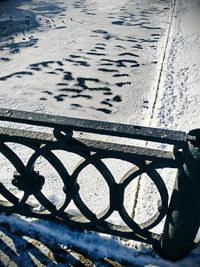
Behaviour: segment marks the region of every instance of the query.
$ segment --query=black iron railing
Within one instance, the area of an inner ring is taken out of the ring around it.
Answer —
[[[200,130],[194,130],[187,134],[183,132],[121,124],[71,118],[13,110],[0,109],[0,120],[52,128],[52,133],[47,133],[0,127],[0,151],[10,162],[16,170],[13,175],[12,184],[19,190],[23,192],[23,196],[19,198],[0,181],[0,193],[7,201],[0,201],[0,211],[7,214],[16,213],[27,216],[50,220],[67,225],[75,229],[85,229],[105,233],[152,244],[163,257],[173,260],[183,257],[189,253],[194,246],[194,239],[199,228],[200,174]],[[160,202],[157,213],[147,222],[140,224],[136,223],[126,210],[124,204],[126,187],[136,178],[144,173],[154,182],[160,195]],[[81,197],[78,179],[79,173],[91,164],[101,173],[109,188],[109,206],[100,214],[95,214],[84,202]],[[45,177],[34,169],[34,165],[40,156],[44,157],[56,170],[62,182],[65,199],[61,207],[57,208],[43,193],[42,189],[45,183]],[[76,131],[97,134],[103,136],[112,136],[143,140],[173,145],[173,152],[116,143],[73,137]],[[134,166],[118,183],[102,159],[106,158],[119,159],[130,163]],[[83,158],[70,176],[62,161],[52,152],[56,150],[72,152]],[[157,170],[159,168],[177,168],[177,175],[175,184],[169,204],[166,185]],[[22,144],[34,150],[26,165],[15,152],[8,146],[8,142]],[[126,226],[115,225],[105,221],[114,211],[118,212]],[[44,211],[36,211],[27,200],[32,194],[43,207]],[[72,199],[82,216],[75,216],[67,212],[67,208]],[[157,225],[166,217],[163,233],[159,236],[150,230]]]

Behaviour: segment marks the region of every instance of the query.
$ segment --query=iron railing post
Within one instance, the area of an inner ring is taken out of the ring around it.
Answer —
[[[200,196],[200,129],[189,131],[189,135],[196,136],[196,141],[189,142],[181,153],[179,150],[180,156],[180,166],[178,170],[172,195],[164,227],[163,233],[161,239],[161,244],[159,249],[159,253],[166,258],[174,261],[182,258],[188,254],[195,246],[194,241],[199,228],[200,222],[200,214],[199,210]]]

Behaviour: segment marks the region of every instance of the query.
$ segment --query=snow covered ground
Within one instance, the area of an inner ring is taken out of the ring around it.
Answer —
[[[47,4],[42,1],[12,1],[12,7],[8,1],[1,5],[2,12],[0,17],[2,30],[1,55],[1,67],[0,79],[2,91],[1,106],[16,109],[58,113],[63,115],[138,124],[148,124],[148,119],[151,115],[151,111],[159,77],[159,72],[163,57],[170,21],[173,2],[169,1],[114,1],[108,4],[98,1],[61,1],[57,2],[51,1]],[[87,178],[81,179],[83,197],[87,204],[99,211],[102,207],[102,195],[108,195],[107,188],[95,172],[96,179]],[[62,191],[55,172],[49,166],[45,168],[45,163],[40,165],[40,172],[49,178],[45,189],[50,195],[56,188],[57,192]],[[111,164],[115,176],[122,177],[130,167],[130,164],[121,163],[113,161],[106,164]],[[135,185],[131,185],[128,191],[127,202],[128,209],[131,214],[134,200]],[[2,161],[5,175],[2,182],[8,183],[12,174],[13,170]],[[75,162],[74,158],[71,162],[67,162],[68,168],[72,168]],[[93,176],[94,169],[87,171]],[[23,158],[27,158],[27,151],[23,154]],[[99,195],[94,202],[94,195]],[[88,180],[92,189],[88,188]],[[18,152],[23,150],[19,147]]]
[[[163,65],[158,84],[157,95],[152,113],[152,117],[150,121],[150,126],[180,130],[187,132],[192,129],[200,128],[200,121],[199,110],[200,96],[199,92],[200,76],[200,18],[199,14],[200,10],[200,5],[198,1],[184,1],[178,0],[175,5],[174,14],[171,25],[166,53],[164,57]],[[152,214],[152,198],[151,196],[155,194],[155,189],[151,186],[151,182],[148,187],[145,179],[140,185],[139,202],[144,204],[138,205],[138,209],[135,214],[138,214],[138,219],[144,220],[143,216],[140,211],[145,208],[147,213]],[[173,173],[169,170],[163,176],[170,192],[173,186]]]
[[[1,3],[2,14],[0,18],[1,26],[3,36],[1,44],[1,72],[0,76],[1,86],[1,93],[18,99],[23,98],[31,102],[30,107],[41,102],[45,111],[58,113],[65,115],[121,122],[144,124],[145,118],[148,118],[151,107],[150,99],[155,92],[161,62],[171,13],[172,1],[135,1],[91,1],[87,0],[75,1],[48,1],[48,4],[42,1],[12,1],[12,8],[10,2]]]
[[[200,76],[200,6],[198,1],[180,0],[152,1],[126,0],[107,1],[93,0],[48,1],[48,3],[39,0],[21,1],[1,1],[0,10],[0,83],[1,87],[0,106],[14,109],[29,110],[39,112],[47,112],[70,116],[129,123],[148,126],[153,126],[187,131],[199,127],[200,121],[198,104],[200,99],[198,88]],[[97,250],[96,256],[102,258],[109,256],[124,266],[200,266],[199,247],[185,259],[176,263],[170,263],[159,258],[151,248],[130,249],[126,246],[135,247],[136,243],[126,243],[94,235],[83,237],[79,234],[76,241],[72,238],[73,234],[61,227],[55,233],[55,225],[48,223],[40,222],[41,228],[34,222],[29,223],[13,216],[7,218],[2,215],[0,221],[11,226],[13,233],[10,237],[14,242],[11,246],[17,249],[15,257],[7,258],[6,253],[6,245],[2,242],[2,251],[3,259],[20,265],[25,258],[31,264],[31,260],[27,253],[23,254],[20,245],[26,247],[27,243],[15,234],[32,233],[36,236],[40,236],[45,246],[48,242],[50,233],[53,244],[67,246],[69,241],[74,246],[82,247],[86,246],[93,259],[93,253]],[[134,218],[138,221],[144,221],[153,214],[158,197],[155,189],[151,182],[143,179],[136,185],[129,189],[127,209],[131,209],[135,205]],[[85,201],[90,205],[101,209],[103,204],[99,196],[94,204],[93,195],[88,198],[87,178],[85,182]],[[173,175],[167,172],[166,181],[170,192],[173,185]],[[93,185],[94,189],[93,193],[98,194],[98,188],[104,186],[98,178]],[[9,176],[13,172],[2,162],[1,166]],[[123,174],[116,169],[119,163],[109,162],[110,166],[115,168],[116,174]],[[9,234],[2,226],[3,238],[7,242]],[[54,191],[56,182],[51,184],[49,179],[50,194]],[[137,191],[137,200],[132,195],[133,190]],[[55,261],[48,261],[49,266],[54,266]],[[46,170],[45,165],[39,164],[40,169]],[[20,151],[25,159],[26,154]],[[124,164],[125,169],[130,167]]]
[[[64,226],[42,221],[28,221],[13,215],[9,216],[0,215],[0,223],[1,237],[3,241],[0,238],[1,250],[0,266],[64,266],[86,266],[90,267],[94,266],[101,267],[142,267],[146,266],[151,267],[198,267],[200,264],[200,247],[193,250],[187,258],[176,262],[170,262],[161,258],[149,247],[138,244],[137,245],[133,242],[125,242],[121,240],[104,235],[92,233],[83,233],[71,231]],[[3,225],[9,226],[10,231]]]

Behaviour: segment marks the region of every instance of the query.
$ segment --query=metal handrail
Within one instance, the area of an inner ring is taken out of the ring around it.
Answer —
[[[0,182],[0,193],[6,199],[8,203],[0,202],[0,211],[7,214],[16,213],[31,217],[40,218],[55,221],[76,229],[85,229],[110,234],[151,244],[157,249],[162,256],[172,260],[177,260],[190,252],[194,245],[194,239],[199,227],[199,219],[198,206],[200,195],[200,144],[199,139],[200,133],[199,129],[188,132],[188,134],[184,132],[122,124],[73,118],[6,109],[0,109],[0,120],[37,126],[49,127],[53,130],[49,133],[1,127],[0,132],[0,151],[3,155],[16,169],[12,178],[12,184],[23,193],[22,199],[18,198],[12,191]],[[160,195],[160,201],[157,213],[149,220],[142,224],[138,224],[129,215],[124,206],[126,188],[134,179],[143,174],[148,175],[155,185]],[[91,163],[101,174],[109,188],[109,206],[100,214],[95,214],[82,200],[80,194],[80,185],[77,180],[81,171],[86,168]],[[35,171],[35,163],[41,155],[52,165],[59,175],[65,195],[65,200],[59,209],[43,194],[42,189],[45,183],[45,177]],[[124,144],[119,142],[114,144],[104,139],[105,135],[156,142],[173,145],[173,151],[168,151]],[[103,162],[103,158],[117,158],[132,164],[133,168],[117,183],[111,171]],[[164,181],[158,172],[157,168],[177,168],[177,175],[175,185],[169,205],[167,188]],[[72,152],[80,156],[82,160],[70,175],[61,159],[54,154],[54,150]],[[25,164],[18,154],[8,146],[9,142],[22,144],[34,150]],[[105,220],[115,211],[119,213],[126,226],[113,225]],[[102,141],[73,136],[75,131],[101,135]],[[72,199],[83,216],[75,216],[67,212],[67,207]],[[33,194],[38,202],[44,207],[44,211],[37,212],[27,199]],[[155,234],[151,230],[163,220],[166,215],[166,219],[162,235]]]

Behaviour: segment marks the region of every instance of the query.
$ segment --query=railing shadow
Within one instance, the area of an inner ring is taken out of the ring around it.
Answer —
[[[105,267],[114,266],[118,267],[127,266],[133,266],[133,264],[123,259],[121,263],[117,261],[117,254],[124,253],[130,253],[131,249],[124,246],[114,239],[108,239],[107,237],[101,236],[95,233],[86,233],[80,232],[80,237],[85,234],[88,244],[81,241],[77,243],[77,232],[74,232],[74,237],[73,236],[73,232],[67,228],[64,230],[63,226],[57,225],[39,220],[33,224],[15,216],[10,216],[12,220],[2,223],[1,221],[0,232],[1,232],[0,239],[0,266],[9,266],[13,264],[19,266],[44,266],[73,266],[82,267],[86,266],[90,267],[94,266]],[[63,239],[63,244],[49,236],[52,240],[48,239],[47,235],[55,231],[55,227],[57,228],[61,227],[63,236],[59,236]],[[109,245],[114,249],[118,248],[118,253],[117,252],[115,258],[111,254],[109,258],[106,252]],[[17,225],[10,225],[13,218]],[[100,247],[100,251],[95,247],[98,243]],[[132,249],[132,255],[136,254],[135,249]],[[67,243],[66,234],[69,239],[68,245]],[[41,231],[40,227],[44,227],[43,232]],[[74,238],[74,242],[70,242],[73,238]],[[104,257],[102,251],[104,251]]]
[[[0,229],[1,234],[0,239],[0,266],[8,266],[12,265],[19,266],[37,266],[42,264],[42,266],[60,266],[64,264],[64,266],[74,266],[83,267],[87,265],[88,266],[93,266],[92,262],[84,256],[77,252],[70,250],[58,248],[50,248],[45,244],[35,239],[27,238],[23,236],[13,234],[10,230],[5,227],[1,226]]]
[[[24,259],[29,266],[34,266],[36,263],[36,259],[35,262],[32,258],[33,255],[39,262],[40,262],[47,265],[51,264],[51,266],[55,266],[55,263],[48,257],[42,251],[39,246],[39,242],[35,241],[35,244],[29,240],[26,240],[23,236],[19,236],[12,234],[9,230],[4,227],[0,228],[1,233],[0,244],[1,250],[0,248],[1,260],[1,266],[8,266],[11,262],[17,265],[18,266],[23,266]]]
[[[27,266],[53,266],[90,267],[125,267],[148,266],[152,265],[153,266],[172,267],[176,266],[187,267],[189,266],[198,267],[200,263],[199,253],[200,249],[199,246],[186,258],[178,262],[174,265],[174,263],[160,258],[151,248],[136,249],[127,247],[115,239],[109,239],[105,236],[101,236],[95,233],[80,232],[80,239],[77,238],[77,232],[70,231],[67,227],[37,219],[37,221],[32,229],[34,222],[29,222],[16,216],[8,216],[1,215],[0,220],[0,267],[14,266],[18,266],[22,267]],[[60,238],[56,241],[52,238],[51,233],[54,234],[60,227],[62,230]],[[85,234],[86,239],[83,241],[82,239]],[[62,238],[63,244],[59,243]],[[44,227],[42,232],[40,227]]]

